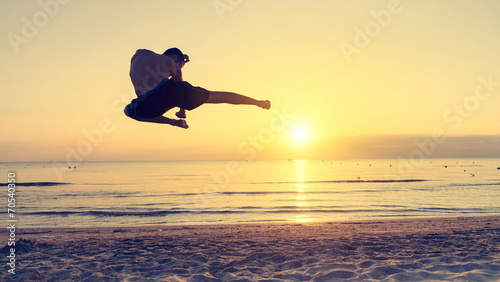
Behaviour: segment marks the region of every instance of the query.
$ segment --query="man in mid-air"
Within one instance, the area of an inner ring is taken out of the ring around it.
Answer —
[[[167,124],[187,129],[188,125],[184,119],[186,117],[185,110],[192,110],[200,106],[205,103],[221,103],[254,105],[266,109],[270,108],[270,101],[266,100],[258,100],[232,92],[209,91],[200,87],[195,87],[183,80],[181,69],[189,60],[188,55],[184,54],[177,48],[170,48],[161,55],[146,49],[137,50],[131,60],[130,76],[138,98],[134,99],[126,106],[124,111],[127,116],[138,121]],[[162,115],[174,107],[178,107],[181,109],[175,114],[179,119],[171,119]]]

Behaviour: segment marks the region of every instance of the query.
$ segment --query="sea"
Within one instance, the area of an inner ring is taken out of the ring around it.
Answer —
[[[176,161],[154,162],[83,162],[70,165],[58,162],[0,163],[0,171],[3,175],[0,185],[3,209],[0,218],[3,222],[15,222],[17,227],[116,227],[158,225],[238,224],[279,222],[294,223],[364,220],[395,218],[483,216],[500,214],[500,159],[422,159],[418,160],[392,159],[362,160],[294,160],[279,161]]]

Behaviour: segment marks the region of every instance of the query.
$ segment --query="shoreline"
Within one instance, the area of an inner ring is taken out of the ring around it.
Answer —
[[[500,214],[496,215],[489,215],[479,216],[475,215],[467,216],[449,216],[417,217],[410,216],[406,217],[393,217],[366,219],[346,219],[331,221],[315,221],[309,222],[287,221],[254,222],[244,223],[217,223],[195,224],[179,224],[169,225],[155,224],[124,226],[101,226],[93,227],[88,225],[64,227],[60,226],[52,227],[20,227],[18,234],[26,235],[28,237],[33,234],[37,234],[54,233],[54,234],[79,232],[84,233],[88,231],[91,233],[100,233],[104,234],[115,231],[118,232],[137,232],[137,230],[143,230],[143,232],[153,232],[161,229],[164,231],[174,230],[195,229],[234,228],[270,226],[307,226],[312,225],[361,224],[370,224],[385,223],[389,222],[394,223],[398,222],[407,223],[425,221],[433,221],[464,220],[475,219],[486,220],[498,218],[500,221]],[[2,229],[0,232],[0,236],[5,236],[8,232]]]
[[[28,280],[88,280],[133,281],[145,279],[161,279],[167,281],[256,281],[260,280],[281,281],[328,281],[337,280],[356,281],[405,280],[416,281],[435,280],[450,281],[496,281],[500,279],[500,215],[479,217],[419,218],[300,223],[260,223],[242,224],[114,227],[78,228],[22,228],[16,231],[16,274],[10,274],[5,263],[0,277],[3,281]],[[3,253],[7,255],[5,244],[9,234],[4,229],[0,234],[4,241]]]

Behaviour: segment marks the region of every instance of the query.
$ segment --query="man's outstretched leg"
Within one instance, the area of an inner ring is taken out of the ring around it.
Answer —
[[[257,100],[246,96],[231,92],[214,91],[210,91],[208,99],[205,103],[210,103],[214,104],[219,103],[225,103],[237,105],[243,104],[250,105],[254,105],[260,107],[264,109],[270,109],[271,105],[269,100]]]

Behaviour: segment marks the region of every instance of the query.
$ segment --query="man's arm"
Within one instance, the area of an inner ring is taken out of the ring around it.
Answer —
[[[162,67],[162,72],[168,74],[173,77],[179,81],[183,81],[182,73],[181,69],[174,60],[169,57],[165,56],[161,56],[162,61],[163,61],[161,65]]]
[[[135,118],[137,121],[155,123],[164,124],[168,124],[174,126],[180,127],[186,129],[188,128],[187,122],[184,120],[180,120],[172,119],[162,116],[161,116],[154,118],[150,119],[144,118]]]
[[[182,71],[181,70],[177,65],[178,64],[175,64],[176,70],[172,75],[172,77],[176,78],[179,81],[183,81]]]

